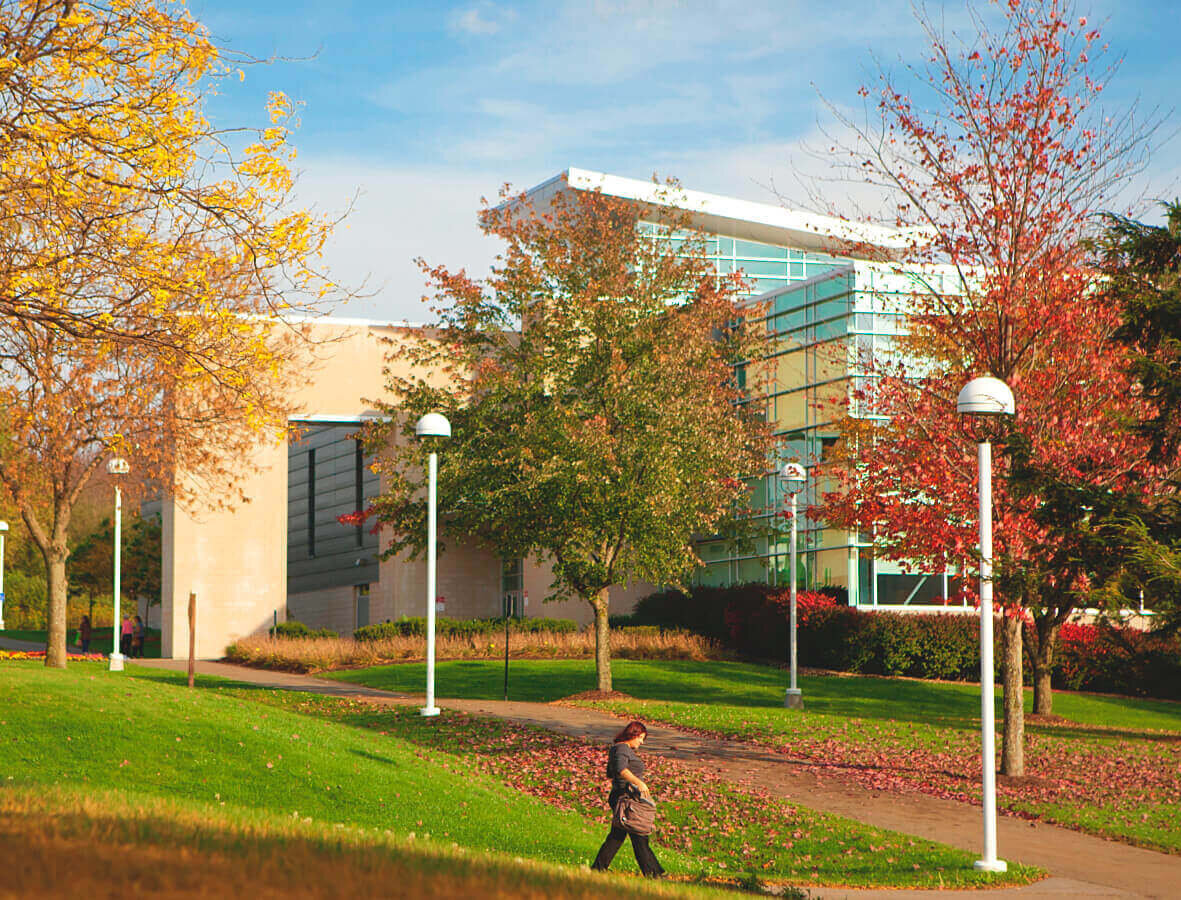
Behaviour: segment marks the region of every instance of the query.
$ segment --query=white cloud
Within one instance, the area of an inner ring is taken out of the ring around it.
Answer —
[[[503,9],[490,3],[482,3],[456,12],[448,24],[453,32],[476,36],[487,36],[499,33],[514,15],[511,10]]]
[[[452,169],[383,167],[342,158],[303,159],[297,194],[300,202],[326,213],[341,211],[357,194],[351,215],[339,226],[325,252],[325,264],[341,283],[356,288],[365,283],[364,292],[373,296],[359,298],[335,310],[337,315],[388,320],[424,321],[430,318],[428,307],[421,299],[425,290],[423,275],[414,261],[418,256],[433,264],[444,264],[456,270],[465,268],[474,275],[484,275],[500,247],[495,240],[483,236],[476,223],[481,196],[493,196],[504,178],[503,173],[483,172],[460,173]]]

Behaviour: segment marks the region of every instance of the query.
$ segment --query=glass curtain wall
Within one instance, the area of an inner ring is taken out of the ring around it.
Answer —
[[[847,589],[850,604],[877,606],[941,606],[957,595],[955,580],[946,573],[910,573],[896,562],[874,559],[870,535],[857,535],[808,518],[804,513],[831,486],[816,464],[826,462],[837,439],[837,425],[843,416],[873,417],[871,360],[888,358],[905,326],[905,310],[915,288],[913,280],[873,264],[830,261],[829,271],[757,296],[766,307],[762,320],[770,340],[768,391],[747,401],[763,407],[779,439],[779,466],[751,482],[751,508],[776,537],[739,550],[721,538],[702,541],[697,550],[704,564],[694,579],[699,583],[718,586],[755,581],[784,584],[790,580],[790,521],[782,515],[791,508],[788,487],[777,473],[783,461],[804,464],[808,477],[797,496],[798,584],[808,587],[828,586]],[[854,390],[863,391],[871,400],[854,400]]]

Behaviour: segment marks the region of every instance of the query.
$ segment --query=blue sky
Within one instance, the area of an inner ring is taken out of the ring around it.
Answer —
[[[341,210],[356,195],[353,213],[333,241],[328,260],[340,278],[374,292],[339,311],[343,316],[423,320],[422,281],[412,261],[416,255],[481,274],[498,248],[474,226],[480,196],[492,196],[503,182],[526,188],[572,165],[645,179],[655,172],[678,177],[686,187],[768,202],[802,202],[817,163],[800,149],[833,121],[820,95],[838,106],[855,102],[858,85],[871,81],[876,61],[893,68],[922,54],[921,37],[906,0],[742,0],[550,0],[546,2],[269,1],[189,0],[190,9],[223,46],[276,61],[248,69],[245,83],[226,82],[207,112],[219,126],[260,122],[267,91],[280,89],[302,104],[299,135],[300,200],[325,211]],[[1143,108],[1171,108],[1181,62],[1181,30],[1175,0],[1094,0],[1081,6],[1124,62],[1104,101],[1119,111],[1138,98]],[[1181,142],[1173,139],[1158,152],[1138,189],[1152,196],[1178,194]],[[954,27],[967,23],[964,0],[927,0]],[[841,207],[840,187],[826,186],[827,201]]]

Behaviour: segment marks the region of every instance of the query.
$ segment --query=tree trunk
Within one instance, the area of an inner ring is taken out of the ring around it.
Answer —
[[[46,667],[66,668],[67,660],[66,625],[67,613],[67,592],[66,559],[68,554],[65,547],[52,546],[43,552],[46,568],[48,593]]]
[[[1055,617],[1051,616],[1035,620],[1036,645],[1032,654],[1033,668],[1034,713],[1041,715],[1050,715],[1053,709],[1051,674],[1055,648],[1060,626]]]
[[[596,593],[590,601],[595,614],[595,634],[596,640],[595,657],[597,680],[597,689],[601,691],[612,691],[612,682],[608,619],[608,592],[606,588]]]
[[[1002,615],[1003,735],[1001,761],[1001,773],[1010,776],[1021,776],[1025,775],[1024,764],[1023,661],[1023,619],[1018,616]]]

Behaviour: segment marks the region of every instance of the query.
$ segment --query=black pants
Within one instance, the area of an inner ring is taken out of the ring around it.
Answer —
[[[604,842],[591,866],[592,870],[606,871],[626,838],[630,836],[634,855],[641,872],[646,877],[652,877],[663,874],[664,870],[658,861],[649,845],[649,836],[632,834],[621,828],[613,826]],[[612,810],[620,795],[613,791],[609,799],[609,804]]]
[[[626,837],[630,836],[635,857],[642,874],[647,877],[651,877],[662,874],[664,870],[651,849],[648,836],[627,833],[623,828],[612,827],[591,866],[592,870],[606,871]]]

